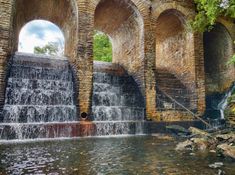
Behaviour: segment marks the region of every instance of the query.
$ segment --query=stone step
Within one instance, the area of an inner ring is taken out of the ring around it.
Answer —
[[[134,120],[138,121],[139,120],[143,120],[143,116],[145,115],[145,111],[144,108],[140,107],[135,107],[117,106],[109,106],[111,107],[105,106],[93,106],[92,111],[93,111],[92,116],[93,116],[95,121],[127,121]]]
[[[106,92],[102,92],[96,93],[98,92],[93,92],[93,96],[92,101],[93,106],[130,106],[130,107],[134,106],[139,107],[143,106],[144,100],[143,102],[143,97],[139,94],[134,94],[133,92],[127,93],[119,93],[113,92],[115,93]]]
[[[45,68],[34,67],[18,66],[12,66],[10,72],[10,78],[15,78],[30,79],[34,79],[53,80],[59,80],[68,81],[72,81],[72,73],[70,70],[66,69],[60,69],[62,70],[57,69]]]
[[[56,122],[73,121],[77,120],[76,115],[76,106],[74,105],[51,105],[53,106],[45,105],[5,105],[3,110],[3,114],[4,118],[0,122],[7,123],[27,123],[32,122],[30,123],[41,122]]]
[[[10,105],[69,105],[74,104],[73,94],[74,95],[73,89],[69,91],[51,90],[38,89],[34,90],[28,89],[15,89],[17,88],[11,89],[7,88],[6,93],[6,97],[5,104]]]
[[[9,78],[8,77],[7,88],[12,89],[40,89],[47,90],[64,91],[73,90],[74,86],[73,88],[74,85],[72,81],[68,81],[52,80],[39,80],[31,79],[13,78]]]
[[[157,71],[156,75],[156,79],[157,87],[156,85],[157,97],[156,102],[158,111],[159,110],[183,110],[183,108],[179,105],[177,104],[171,99],[172,98],[187,108],[190,108],[190,100],[191,96],[192,96],[190,92],[182,82],[175,76],[166,70],[155,70]],[[168,96],[172,97],[170,99]]]
[[[67,58],[66,57],[56,56],[51,56],[32,54],[26,53],[22,53],[16,52],[16,53],[13,57],[12,64],[17,66],[21,65],[35,67],[51,68],[58,69],[68,69],[69,67],[69,63]]]
[[[99,61],[94,61],[93,67],[94,69],[94,73],[103,72],[101,73],[106,73],[118,76],[122,76],[126,75],[126,72],[120,65],[112,63],[105,62]]]

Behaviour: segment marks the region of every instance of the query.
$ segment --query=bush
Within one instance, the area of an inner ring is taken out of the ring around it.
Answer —
[[[112,62],[112,45],[110,41],[108,36],[103,33],[99,32],[95,32],[94,39],[93,49],[94,59],[95,60],[99,61]]]

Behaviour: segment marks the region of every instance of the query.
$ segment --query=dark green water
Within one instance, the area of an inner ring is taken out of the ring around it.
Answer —
[[[227,175],[235,175],[235,162],[221,158],[216,157],[213,153],[199,153],[195,155],[190,155],[190,153],[175,152],[174,149],[177,141],[162,140],[157,137],[147,136],[135,136],[137,137],[101,138],[87,138],[74,140],[52,141],[11,144],[0,145],[0,174],[49,174],[53,175],[60,174],[71,175],[69,174],[88,175],[98,175],[107,174],[114,175],[118,174],[123,175],[146,175],[195,175],[215,175],[222,171]],[[210,167],[208,165],[216,162],[223,162],[224,165],[219,169],[208,168]]]

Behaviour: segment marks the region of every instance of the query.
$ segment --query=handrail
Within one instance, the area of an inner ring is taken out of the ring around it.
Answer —
[[[175,103],[180,106],[188,112],[194,117],[201,121],[202,122],[209,127],[212,128],[212,126],[207,122],[200,117],[199,117],[189,109],[180,103],[164,91],[158,87],[158,88],[163,94],[164,92],[164,96],[165,95]]]

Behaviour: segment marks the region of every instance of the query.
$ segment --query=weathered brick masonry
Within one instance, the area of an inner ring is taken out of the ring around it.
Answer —
[[[17,49],[19,32],[24,25],[28,22],[35,19],[43,19],[53,22],[61,28],[65,37],[65,54],[68,58],[75,72],[75,76],[77,88],[77,105],[81,112],[85,112],[90,113],[92,92],[93,64],[93,38],[94,30],[99,30],[109,35],[111,39],[113,47],[113,62],[121,65],[126,69],[129,74],[133,76],[139,85],[146,100],[146,112],[148,117],[155,119],[160,119],[160,112],[164,120],[177,120],[188,119],[189,116],[182,115],[176,116],[180,111],[176,113],[169,111],[159,112],[156,107],[156,87],[159,83],[156,80],[158,71],[163,69],[168,73],[174,75],[188,90],[188,94],[190,97],[190,104],[189,108],[203,114],[205,110],[205,98],[208,93],[221,92],[228,88],[234,80],[234,66],[227,67],[222,63],[234,52],[234,45],[232,42],[235,38],[235,26],[233,22],[228,19],[219,19],[219,25],[222,25],[222,29],[216,29],[210,34],[218,36],[216,41],[225,46],[223,50],[224,54],[219,57],[213,57],[212,51],[220,49],[215,46],[207,38],[211,36],[204,33],[204,42],[202,34],[196,33],[187,27],[187,22],[194,17],[195,13],[194,5],[192,0],[81,0],[0,0],[0,105],[2,109],[4,103],[7,62],[9,58]],[[218,59],[218,68],[214,69],[213,62]],[[210,78],[210,75],[214,75],[217,71],[217,79]],[[204,58],[204,48],[206,48],[205,53],[209,52],[209,56]]]

